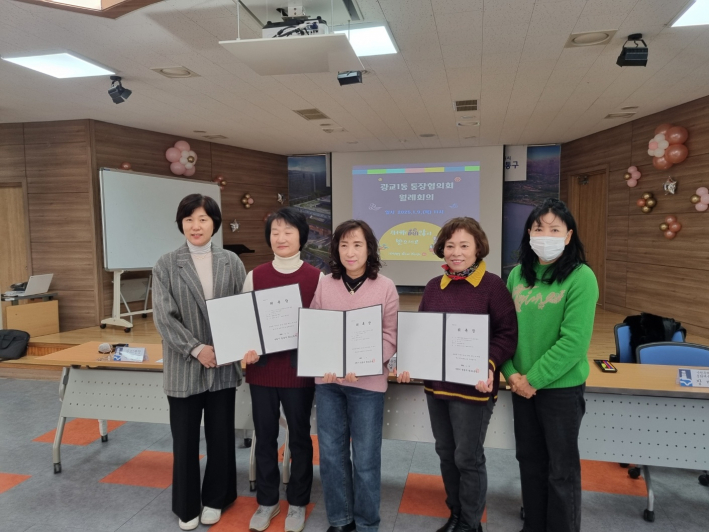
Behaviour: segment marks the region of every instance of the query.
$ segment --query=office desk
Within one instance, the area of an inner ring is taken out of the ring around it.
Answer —
[[[146,422],[169,424],[169,405],[163,389],[163,364],[158,362],[162,357],[162,345],[156,344],[133,345],[146,348],[148,360],[140,363],[108,361],[109,356],[98,352],[99,342],[90,342],[41,357],[29,357],[26,362],[45,365],[55,365],[63,367],[59,390],[59,394],[62,404],[53,447],[54,473],[61,473],[60,447],[66,419],[70,417],[93,419],[99,420],[99,431],[103,442],[108,441],[106,420]],[[236,429],[253,430],[249,386],[243,385],[237,388],[235,420]]]
[[[0,303],[0,328],[21,330],[29,333],[31,337],[59,333],[59,321],[57,292],[42,294],[9,296],[0,293],[0,302],[10,302],[10,306],[4,309],[2,304]],[[23,300],[31,301],[40,300],[41,302],[28,305],[18,305]]]

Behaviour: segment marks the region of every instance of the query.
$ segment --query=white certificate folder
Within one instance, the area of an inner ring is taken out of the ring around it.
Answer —
[[[242,360],[247,351],[254,350],[260,356],[295,349],[298,344],[298,311],[302,305],[300,290],[297,284],[261,290],[206,301],[217,363],[221,365]]]
[[[338,377],[343,377],[348,373],[353,373],[357,376],[382,375],[383,368],[382,305],[377,305],[354,310],[340,311],[301,308],[299,315],[298,346],[298,362],[297,375],[303,377],[321,377],[326,373],[334,373]]]
[[[464,384],[475,386],[480,380],[486,381],[488,376],[489,346],[489,315],[422,312],[408,312],[400,311],[398,315],[397,372],[408,371],[411,378]]]

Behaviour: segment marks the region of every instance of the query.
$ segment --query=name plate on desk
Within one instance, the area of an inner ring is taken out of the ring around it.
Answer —
[[[147,360],[146,348],[142,347],[117,347],[112,359],[113,361],[130,362],[143,362]]]
[[[709,388],[709,370],[704,370],[680,368],[678,371],[678,376],[677,381],[681,387],[700,387]]]

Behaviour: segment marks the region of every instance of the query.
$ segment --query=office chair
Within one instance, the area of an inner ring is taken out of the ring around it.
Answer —
[[[645,364],[683,366],[709,367],[709,346],[682,342],[657,342],[641,345],[636,350],[636,357],[638,363]],[[654,521],[654,514],[653,510],[654,496],[652,492],[648,466],[642,466],[648,490],[648,507],[643,514],[646,521]],[[709,485],[709,476],[706,470],[699,478],[699,482],[703,485]]]
[[[631,338],[630,326],[623,323],[614,325],[614,334],[616,349],[615,355],[611,355],[610,359],[612,362],[629,363],[635,363],[637,360],[633,355],[630,342]],[[673,342],[685,342],[685,332],[683,328],[675,332],[671,340]],[[631,478],[636,479],[640,477],[641,471],[640,467],[629,467],[628,474]],[[620,467],[628,468],[630,464],[620,463]]]

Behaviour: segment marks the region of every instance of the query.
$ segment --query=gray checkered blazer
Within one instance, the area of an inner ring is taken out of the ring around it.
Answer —
[[[216,391],[241,385],[242,374],[240,364],[233,364],[207,370],[190,352],[200,344],[212,345],[212,339],[203,289],[187,245],[187,244],[161,257],[153,269],[153,310],[156,327],[163,340],[164,390],[168,396],[182,398],[208,391]],[[217,247],[212,247],[214,299],[241,293],[246,274],[243,264],[236,254]]]

